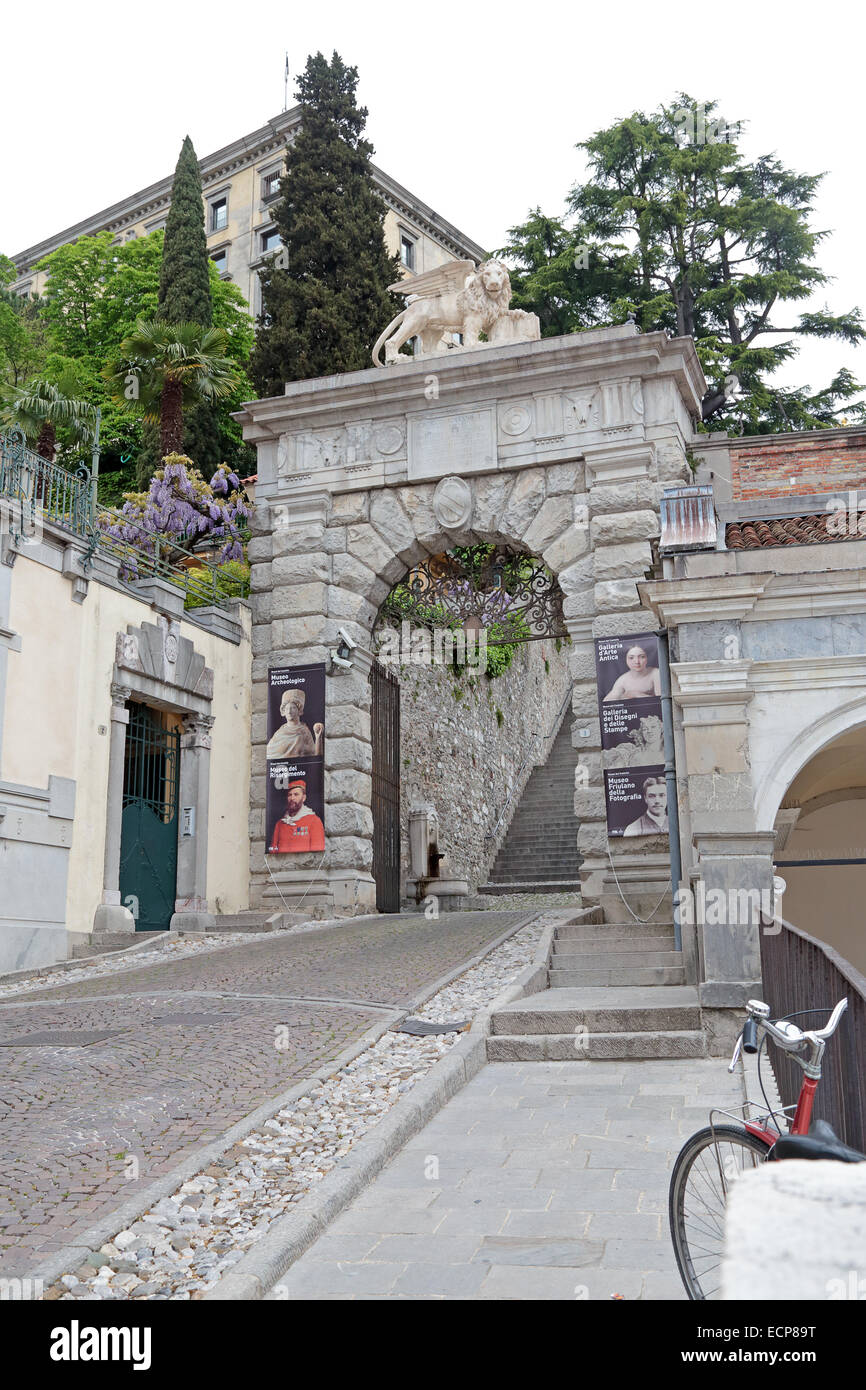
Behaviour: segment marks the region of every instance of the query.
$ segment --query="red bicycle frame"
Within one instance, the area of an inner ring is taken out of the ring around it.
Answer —
[[[794,1116],[789,1133],[795,1135],[807,1135],[809,1132],[814,1101],[818,1086],[818,1079],[804,1076]],[[748,1132],[771,1148],[779,1137],[778,1133],[754,1122],[746,1122],[745,1127]]]

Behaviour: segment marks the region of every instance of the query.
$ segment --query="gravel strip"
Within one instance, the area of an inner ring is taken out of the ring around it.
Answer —
[[[72,1300],[144,1298],[181,1300],[200,1297],[264,1235],[274,1221],[300,1202],[458,1040],[459,1033],[415,1037],[389,1031],[345,1068],[282,1111],[143,1216],[46,1291],[45,1297]],[[531,961],[548,918],[536,918],[474,967],[443,988],[414,1015],[431,1023],[468,1019],[493,1001]]]

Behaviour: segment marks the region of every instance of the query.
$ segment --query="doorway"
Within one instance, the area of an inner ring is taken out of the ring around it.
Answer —
[[[141,703],[129,705],[129,721],[125,746],[120,868],[119,884],[122,903],[132,910],[137,931],[167,931],[175,908],[176,888],[180,751],[180,730],[169,726],[170,717]]]

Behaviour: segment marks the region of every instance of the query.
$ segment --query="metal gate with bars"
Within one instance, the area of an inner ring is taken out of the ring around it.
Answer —
[[[376,885],[376,905],[380,912],[397,912],[400,905],[400,687],[398,677],[375,661],[371,669],[372,696],[372,805],[373,827],[373,874]]]
[[[164,727],[159,712],[141,704],[130,704],[125,748],[120,875],[121,900],[133,911],[137,930],[167,930],[175,908],[177,856],[180,741],[180,731]]]

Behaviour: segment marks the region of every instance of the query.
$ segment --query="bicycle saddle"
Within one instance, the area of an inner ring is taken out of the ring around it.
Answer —
[[[849,1163],[866,1162],[865,1155],[845,1145],[836,1135],[829,1123],[823,1120],[814,1120],[808,1135],[783,1135],[776,1142],[773,1149],[773,1157],[779,1159],[827,1159]]]

